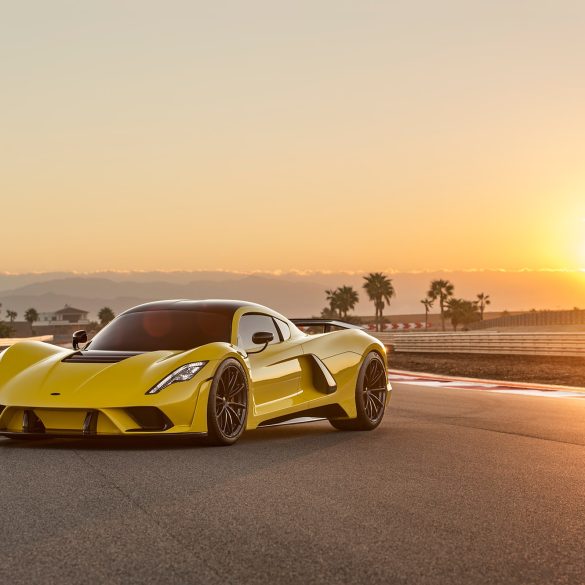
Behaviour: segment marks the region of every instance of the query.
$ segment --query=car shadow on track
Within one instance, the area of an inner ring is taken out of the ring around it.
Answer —
[[[0,449],[12,449],[81,450],[90,451],[95,450],[130,451],[155,450],[159,451],[204,448],[213,450],[214,446],[208,444],[205,437],[198,436],[184,437],[131,437],[126,436],[113,438],[94,437],[90,438],[66,438],[23,440],[14,440],[6,438],[0,438]],[[287,444],[291,446],[296,443],[303,443],[307,439],[315,440],[321,447],[324,443],[331,444],[341,443],[357,433],[342,432],[335,430],[325,422],[312,422],[299,424],[278,426],[247,431],[232,449],[246,445],[250,446],[259,444],[274,443],[280,445]],[[228,448],[216,448],[220,450]]]
[[[195,510],[194,514],[207,514],[217,505],[214,494],[218,488],[236,494],[242,489],[242,482],[253,490],[253,484],[259,481],[273,481],[275,477],[298,468],[302,477],[312,478],[315,470],[325,460],[333,465],[355,461],[355,453],[364,454],[377,452],[393,441],[394,428],[385,425],[372,432],[358,433],[337,431],[327,423],[310,423],[247,431],[236,445],[228,448],[212,448],[199,438],[194,440],[149,440],[136,438],[95,440],[56,439],[25,443],[0,438],[0,457],[15,464],[24,478],[34,474],[54,478],[55,473],[61,474],[73,485],[77,485],[84,477],[99,485],[107,484],[124,493],[132,500],[140,501],[142,491],[160,493],[165,503],[158,503],[157,514],[170,517],[187,504],[176,504],[183,498]],[[142,487],[137,491],[137,476]],[[168,500],[168,492],[176,494]]]

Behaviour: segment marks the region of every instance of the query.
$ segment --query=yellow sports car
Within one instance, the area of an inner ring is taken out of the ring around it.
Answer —
[[[218,300],[201,301],[171,300],[144,304],[123,312],[88,342],[85,330],[73,334],[73,350],[33,341],[18,342],[0,354],[0,434],[14,439],[64,437],[205,435],[211,444],[226,445],[235,443],[245,430],[310,417],[328,419],[337,430],[371,430],[380,425],[391,389],[387,379],[387,360],[383,344],[357,327],[338,322],[321,320],[290,320],[264,306],[240,301]],[[312,336],[302,331],[320,329]]]

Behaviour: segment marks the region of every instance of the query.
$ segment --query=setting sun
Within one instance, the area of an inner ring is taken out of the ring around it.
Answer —
[[[529,22],[523,3],[461,4],[459,16],[471,24],[465,27],[440,3],[427,2],[425,9],[405,3],[339,4],[266,3],[253,9],[246,3],[202,7],[183,2],[170,12],[164,4],[139,10],[111,0],[56,9],[52,3],[37,3],[34,20],[27,4],[12,3],[5,9],[0,47],[7,56],[1,100],[7,113],[0,140],[4,146],[0,189],[4,202],[3,241],[20,243],[3,256],[2,271],[203,269],[250,270],[475,269],[573,269],[584,265],[585,245],[562,241],[563,228],[551,219],[581,208],[579,188],[585,130],[585,85],[576,83],[584,68],[580,19],[552,19],[548,7],[532,7]],[[22,50],[22,31],[30,32],[30,46]]]

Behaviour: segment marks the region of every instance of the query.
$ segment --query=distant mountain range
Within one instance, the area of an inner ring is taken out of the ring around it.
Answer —
[[[21,319],[26,308],[33,307],[40,311],[56,310],[66,304],[87,310],[94,319],[101,307],[108,305],[117,313],[133,305],[153,300],[169,298],[234,298],[253,301],[270,306],[291,317],[318,315],[325,304],[325,289],[345,285],[354,286],[360,293],[361,301],[355,313],[365,315],[373,313],[373,309],[362,288],[362,274],[336,273],[290,273],[278,274],[258,273],[247,275],[230,272],[160,272],[106,272],[83,274],[61,272],[38,274],[0,274],[0,299],[3,317],[6,309],[17,310]],[[450,272],[395,273],[391,275],[397,293],[388,314],[422,313],[420,301],[425,295],[431,279],[446,278],[454,283],[456,296],[470,299],[480,292],[490,293],[492,300],[491,310],[569,309],[575,306],[585,307],[585,272],[525,271],[460,271]]]

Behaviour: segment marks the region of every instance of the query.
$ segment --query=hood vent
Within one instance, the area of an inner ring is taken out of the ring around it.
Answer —
[[[90,350],[86,351],[79,351],[70,355],[62,360],[62,362],[69,363],[117,363],[133,356],[139,355],[144,352],[121,352],[115,351],[95,350],[93,351]]]

